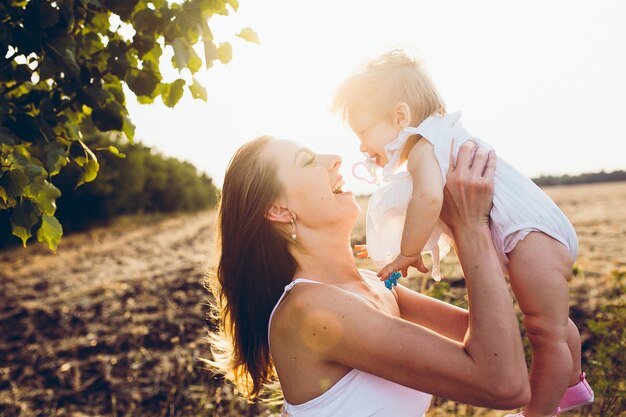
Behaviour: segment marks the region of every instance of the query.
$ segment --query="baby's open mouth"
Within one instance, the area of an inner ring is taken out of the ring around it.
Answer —
[[[366,156],[370,162],[377,166],[381,167],[380,162],[380,156],[377,154],[374,155],[366,154]]]

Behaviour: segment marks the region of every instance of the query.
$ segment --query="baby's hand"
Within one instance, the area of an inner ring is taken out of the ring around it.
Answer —
[[[354,245],[354,250],[358,252],[357,253],[356,256],[359,258],[368,258],[369,256],[366,245]]]
[[[380,277],[381,281],[386,280],[393,272],[398,271],[402,272],[402,276],[408,276],[408,267],[412,266],[416,268],[421,272],[424,273],[428,272],[428,268],[424,266],[421,255],[413,256],[410,257],[399,254],[393,262],[383,267],[377,275]]]

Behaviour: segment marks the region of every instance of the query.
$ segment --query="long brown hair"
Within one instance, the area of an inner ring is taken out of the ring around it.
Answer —
[[[277,177],[277,167],[271,161],[263,160],[260,156],[262,150],[272,138],[264,135],[244,145],[235,153],[226,171],[217,218],[217,238],[218,262],[214,278],[213,293],[219,302],[220,332],[212,337],[213,360],[208,362],[226,367],[226,374],[249,399],[257,397],[264,385],[275,380],[275,370],[271,359],[268,340],[268,327],[269,317],[285,286],[291,281],[296,269],[296,262],[288,250],[289,240],[287,233],[274,226],[265,216],[271,206],[281,195],[282,189]],[[224,343],[219,344],[220,337]]]

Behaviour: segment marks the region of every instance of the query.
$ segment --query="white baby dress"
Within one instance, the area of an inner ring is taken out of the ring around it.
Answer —
[[[400,156],[408,137],[418,134],[433,145],[434,153],[439,165],[444,187],[449,164],[450,148],[454,140],[453,158],[456,159],[460,145],[468,140],[472,140],[485,150],[494,149],[491,145],[469,134],[459,121],[461,112],[444,115],[431,115],[418,126],[404,129],[395,140],[385,146],[388,162],[383,169],[383,183],[370,198],[366,218],[366,241],[368,254],[375,264],[380,268],[394,260],[399,253],[406,212],[412,193],[413,183],[405,165],[399,166]],[[505,273],[509,262],[506,254],[531,231],[541,231],[565,245],[575,261],[577,255],[578,245],[575,231],[567,218],[549,197],[529,179],[498,156],[495,176],[493,205],[490,215],[491,235]],[[439,219],[421,254],[430,254],[432,258],[432,278],[440,280],[440,262],[450,251],[452,240],[449,228]]]

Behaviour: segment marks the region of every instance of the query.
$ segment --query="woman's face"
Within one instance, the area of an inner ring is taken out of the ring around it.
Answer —
[[[289,210],[295,214],[298,228],[305,227],[316,229],[326,227],[334,228],[338,231],[345,228],[349,234],[357,219],[360,209],[355,200],[353,193],[342,190],[343,180],[339,170],[341,163],[341,158],[336,155],[327,155],[317,154],[293,141],[285,140],[272,140],[263,151],[264,157],[269,158],[277,165],[277,177],[284,189],[283,203]]]

